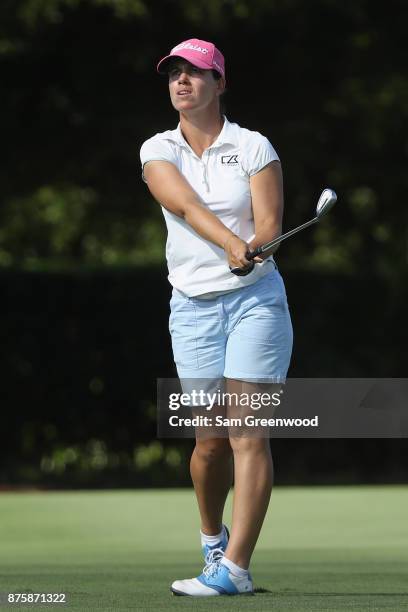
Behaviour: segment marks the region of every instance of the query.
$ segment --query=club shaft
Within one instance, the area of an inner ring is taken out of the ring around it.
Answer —
[[[318,217],[314,217],[313,219],[291,230],[284,234],[261,246],[256,249],[249,254],[251,259],[259,254],[264,253],[284,240],[289,237],[311,225],[318,221]],[[248,254],[247,257],[248,260]]]

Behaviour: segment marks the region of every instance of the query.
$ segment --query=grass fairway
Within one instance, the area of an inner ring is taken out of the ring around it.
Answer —
[[[0,493],[0,592],[67,592],[68,610],[147,610],[151,611],[186,610],[257,610],[331,611],[344,610],[396,611],[408,609],[408,487],[275,488],[271,505],[251,567],[258,593],[253,597],[224,597],[196,599],[172,596],[168,588],[173,579],[196,576],[202,569],[198,531],[198,515],[192,490],[22,493]],[[35,610],[55,610],[63,606],[43,606],[36,604]],[[225,517],[230,516],[230,499]],[[4,604],[2,609],[17,609]]]

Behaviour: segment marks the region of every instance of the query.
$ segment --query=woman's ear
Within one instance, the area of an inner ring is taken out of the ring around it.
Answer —
[[[224,77],[222,77],[217,80],[217,95],[221,95],[224,93],[226,86],[226,82]]]

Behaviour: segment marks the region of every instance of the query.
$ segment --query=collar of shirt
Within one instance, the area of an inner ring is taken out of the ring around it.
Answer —
[[[212,145],[208,149],[214,148],[226,144],[226,143],[238,146],[238,136],[235,124],[229,122],[224,114],[224,123],[220,133]],[[179,123],[176,129],[171,131],[166,137],[166,139],[190,150],[190,147],[184,138],[181,130],[180,123]]]

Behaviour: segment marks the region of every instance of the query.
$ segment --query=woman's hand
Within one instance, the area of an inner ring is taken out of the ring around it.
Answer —
[[[236,268],[245,269],[251,262],[246,258],[246,254],[250,249],[248,244],[237,236],[233,235],[228,238],[224,244],[224,249],[227,255],[230,268]],[[263,261],[260,257],[256,257],[252,260],[256,263],[260,263]]]

